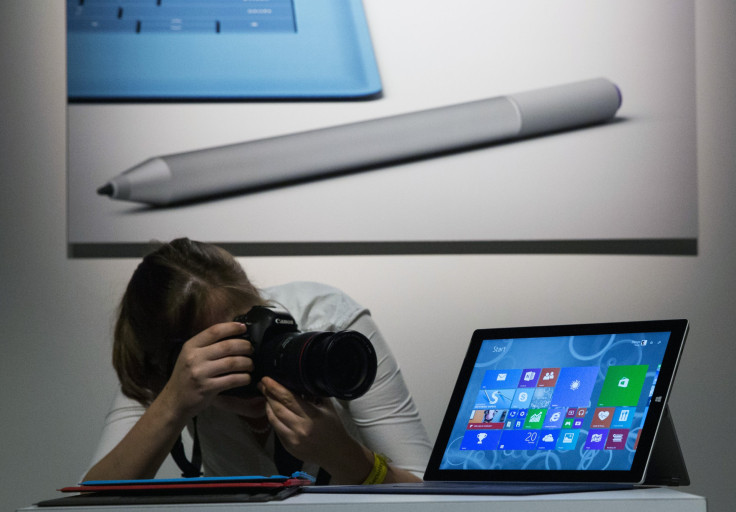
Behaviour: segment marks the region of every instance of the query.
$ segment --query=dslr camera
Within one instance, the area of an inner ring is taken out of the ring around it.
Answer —
[[[365,394],[374,382],[377,369],[377,356],[369,339],[357,331],[347,330],[336,332],[323,331],[311,332],[300,332],[295,320],[289,313],[268,307],[254,306],[248,313],[235,317],[234,321],[245,324],[248,331],[241,337],[252,342],[254,352],[252,356],[254,367],[252,384],[225,391],[224,395],[251,396],[257,393],[255,385],[263,376],[269,376],[294,392],[302,395],[318,397],[334,397],[344,400],[352,400]]]

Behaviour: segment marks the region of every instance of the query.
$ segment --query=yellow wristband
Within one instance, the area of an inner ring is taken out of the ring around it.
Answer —
[[[374,452],[374,464],[372,469],[368,476],[362,484],[363,485],[371,485],[384,483],[388,470],[388,459],[382,455]]]

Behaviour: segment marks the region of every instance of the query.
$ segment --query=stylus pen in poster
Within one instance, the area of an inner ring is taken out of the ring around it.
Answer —
[[[254,189],[363,169],[470,148],[604,122],[612,119],[621,104],[621,94],[617,86],[606,78],[589,80],[399,115],[240,143],[151,158],[119,175],[98,189],[98,193],[112,198],[160,206],[209,198]]]

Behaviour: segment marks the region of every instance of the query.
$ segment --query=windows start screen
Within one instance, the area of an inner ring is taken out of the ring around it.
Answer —
[[[594,366],[489,370],[485,372],[459,450],[574,450],[583,439],[583,450],[624,450],[630,440],[633,444],[629,449],[635,449],[640,425],[634,425],[638,404],[649,404],[659,372],[658,367],[651,385],[644,389],[648,365],[608,366],[601,390],[596,399],[593,394],[600,367]],[[638,422],[646,418],[644,413]]]

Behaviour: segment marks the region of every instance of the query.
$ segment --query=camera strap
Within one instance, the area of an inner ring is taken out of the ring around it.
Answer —
[[[274,435],[274,461],[280,474],[291,475],[303,469],[304,462],[290,454],[284,447],[277,435]],[[316,485],[326,485],[330,483],[331,475],[320,466],[315,482]]]
[[[192,478],[202,476],[201,466],[202,464],[201,449],[197,431],[197,418],[194,416],[192,436],[193,438],[192,457],[191,462],[186,456],[181,434],[179,435],[171,451],[171,455],[182,473],[182,478]],[[282,474],[287,475],[291,475],[302,469],[303,461],[293,456],[284,448],[277,435],[274,434],[274,457],[277,469]],[[331,478],[329,473],[320,467],[315,483],[318,485],[324,485],[328,484]]]
[[[193,439],[192,456],[191,461],[187,459],[185,452],[181,434],[178,437],[171,451],[171,455],[182,473],[182,478],[190,478],[202,476],[201,465],[202,461],[201,452],[197,431],[197,418],[193,417],[193,430],[192,435]]]

